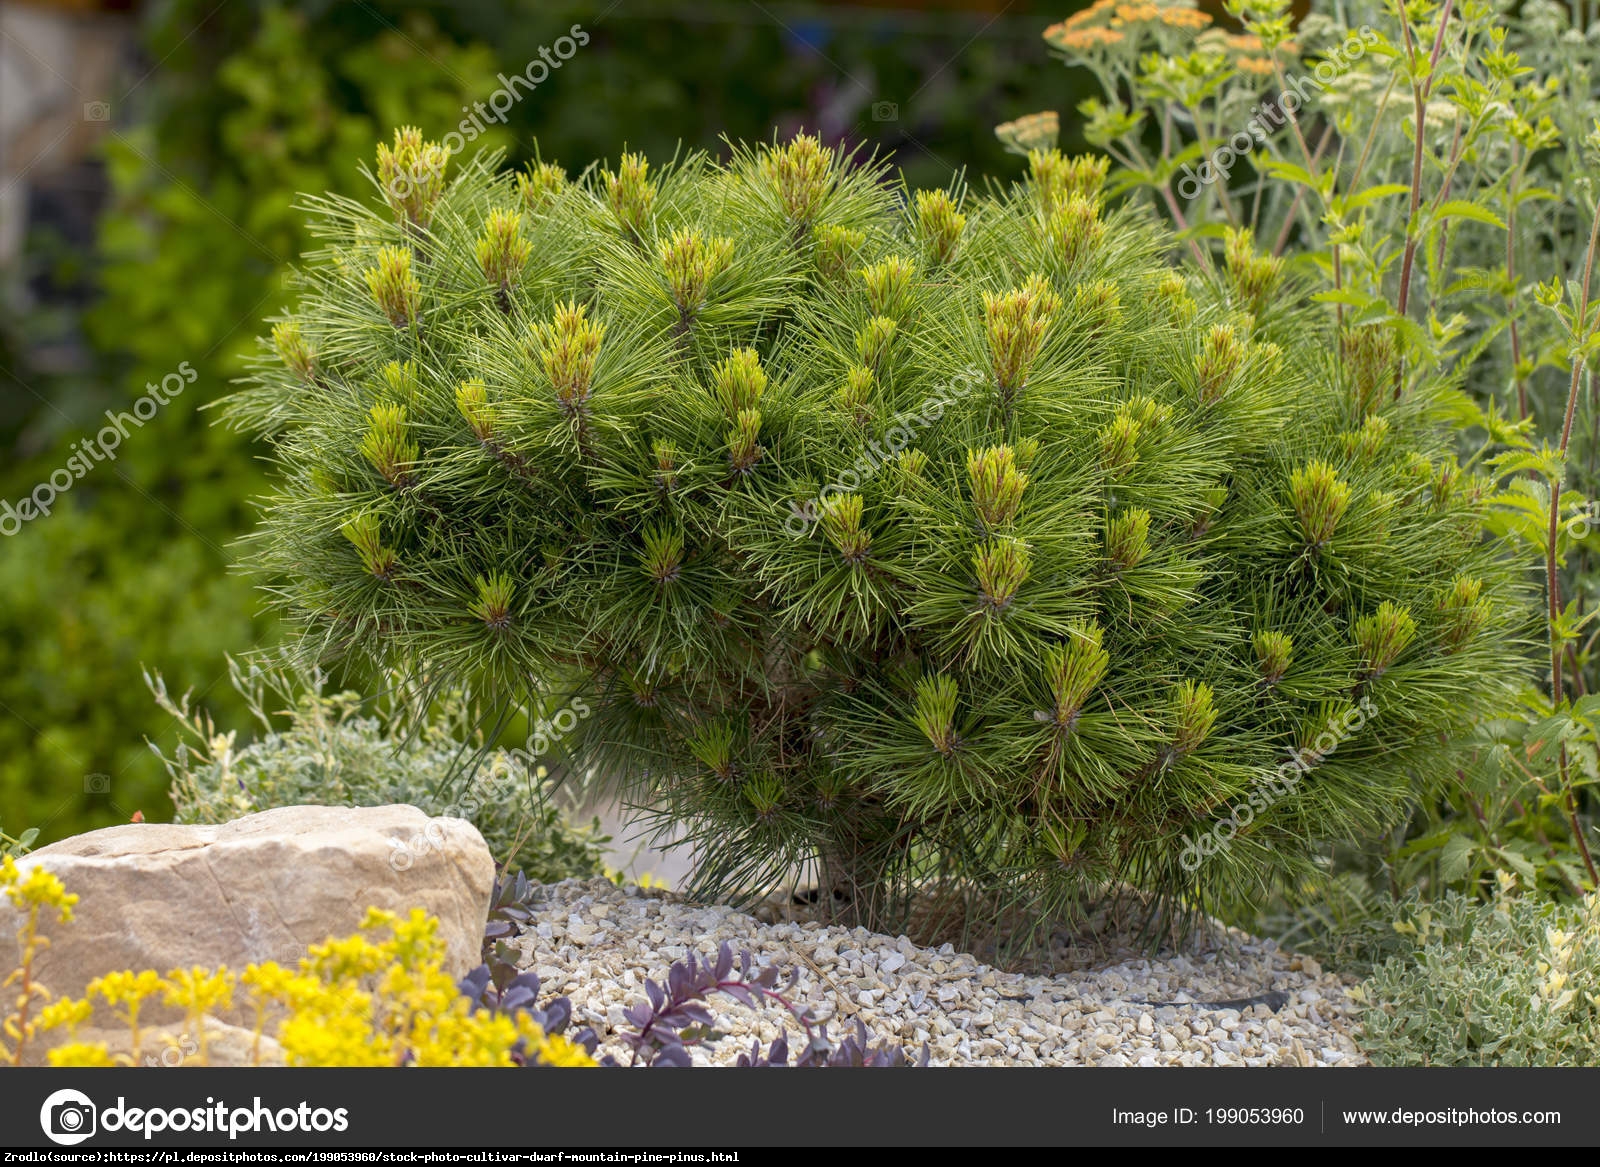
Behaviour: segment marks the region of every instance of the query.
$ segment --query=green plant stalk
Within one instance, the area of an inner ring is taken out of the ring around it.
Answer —
[[[1512,290],[1507,296],[1507,308],[1512,359],[1513,379],[1517,396],[1519,421],[1528,417],[1528,397],[1526,381],[1520,370],[1521,362],[1520,332],[1515,311],[1515,248],[1517,180],[1520,172],[1519,161],[1519,145],[1514,139],[1511,144],[1512,166],[1508,180],[1507,209],[1506,256],[1505,263],[1507,283]]]
[[[1557,473],[1550,476],[1550,490],[1546,558],[1547,586],[1547,615],[1551,665],[1551,694],[1553,707],[1559,707],[1563,700],[1562,643],[1559,636],[1560,592],[1557,570],[1557,548],[1562,475]],[[1589,240],[1574,333],[1578,351],[1574,357],[1559,449],[1560,458],[1564,459],[1567,454],[1585,359],[1581,350],[1589,336],[1585,331],[1597,239],[1600,235],[1600,205],[1597,205]],[[1600,888],[1600,875],[1582,830],[1570,776],[1566,747],[1564,742],[1557,755],[1563,802],[1576,843],[1592,882]]]
[[[1437,63],[1442,51],[1445,31],[1453,8],[1453,0],[1446,0],[1440,15],[1438,29],[1430,57],[1428,77],[1419,85],[1415,79],[1416,47],[1402,6],[1400,10],[1401,25],[1413,74],[1412,85],[1416,124],[1415,129],[1409,213],[1396,310],[1401,317],[1406,316],[1409,300],[1409,289],[1417,248],[1420,242],[1417,219],[1422,201],[1422,179],[1426,105]]]

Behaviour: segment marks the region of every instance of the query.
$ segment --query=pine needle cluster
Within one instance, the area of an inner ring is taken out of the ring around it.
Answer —
[[[1451,741],[1509,682],[1522,606],[1479,526],[1482,486],[1450,456],[1448,385],[1393,396],[1394,371],[1342,360],[1324,318],[1241,236],[1218,272],[1173,269],[1171,240],[1148,217],[1102,198],[1103,167],[1036,151],[1028,178],[1005,189],[906,192],[887,167],[801,136],[716,161],[699,153],[658,166],[631,155],[573,178],[548,162],[518,176],[485,156],[389,209],[329,197],[309,201],[327,247],[308,258],[302,302],[231,409],[236,421],[272,438],[280,476],[257,539],[258,564],[314,655],[361,654],[530,708],[580,693],[594,712],[565,742],[569,772],[613,782],[691,832],[702,894],[754,892],[807,868],[861,921],[893,928],[929,889],[1044,922],[1122,886],[1189,908],[1259,891],[1306,868],[1324,842],[1381,828],[1450,763]]]

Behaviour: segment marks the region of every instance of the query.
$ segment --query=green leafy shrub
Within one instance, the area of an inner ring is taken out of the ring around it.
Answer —
[[[423,144],[402,133],[379,171],[394,217],[336,197],[309,201],[327,246],[310,260],[301,307],[278,325],[254,386],[233,402],[234,417],[273,437],[281,476],[258,542],[260,563],[309,650],[426,667],[515,705],[579,694],[594,712],[569,738],[573,773],[606,776],[691,828],[707,895],[765,886],[803,864],[846,891],[855,915],[891,927],[919,884],[1052,915],[1114,884],[1207,900],[1307,868],[1315,843],[1392,821],[1424,772],[1446,763],[1446,740],[1501,694],[1506,630],[1523,616],[1480,529],[1483,483],[1454,463],[1439,418],[1456,399],[1433,379],[1393,385],[1394,366],[1341,372],[1330,332],[1241,232],[1218,274],[1193,280],[1162,261],[1172,242],[1140,214],[1102,206],[1103,164],[1036,151],[1028,181],[986,198],[958,188],[913,192],[804,136],[718,164],[696,155],[658,171],[635,155],[572,182],[494,172],[492,156],[471,163],[427,206],[393,197],[392,175]]]
[[[1451,894],[1425,906],[1412,901],[1394,927],[1410,950],[1381,963],[1357,991],[1366,1005],[1360,1044],[1378,1065],[1593,1066],[1600,1058],[1600,896],[1592,893],[1580,902],[1552,905],[1527,897],[1503,898],[1491,905]]]
[[[159,704],[176,718],[189,738],[164,762],[172,781],[171,795],[179,823],[219,823],[267,809],[300,804],[374,806],[411,803],[429,814],[467,818],[479,829],[499,865],[520,868],[529,880],[548,882],[601,875],[604,842],[597,820],[584,829],[571,826],[554,802],[546,775],[502,750],[484,752],[481,741],[469,743],[460,708],[451,707],[402,731],[398,711],[364,712],[368,704],[352,692],[324,695],[320,677],[244,666],[230,661],[230,673],[243,701],[267,731],[260,739],[236,749],[234,731],[219,735],[207,715],[191,710],[187,697],[173,700],[159,677],[150,682]],[[278,728],[267,705],[287,700],[288,725]]]
[[[1107,184],[1170,219],[1200,263],[1217,264],[1227,229],[1249,226],[1293,272],[1307,275],[1341,331],[1340,357],[1355,370],[1379,357],[1400,359],[1408,378],[1440,379],[1468,390],[1454,417],[1463,454],[1495,475],[1489,527],[1522,551],[1554,617],[1536,635],[1548,644],[1539,684],[1529,669],[1519,698],[1475,726],[1457,765],[1441,769],[1408,828],[1341,857],[1319,896],[1343,897],[1346,874],[1377,887],[1488,895],[1500,870],[1547,896],[1572,897],[1596,886],[1597,758],[1600,658],[1591,626],[1600,594],[1599,523],[1600,398],[1593,379],[1594,324],[1587,314],[1594,227],[1600,33],[1580,13],[1548,0],[1395,5],[1357,0],[1295,20],[1288,0],[1246,0],[1227,6],[1243,33],[1229,36],[1187,0],[1161,1],[1127,10],[1104,1],[1045,30],[1043,39],[1101,93],[1082,106],[1085,135],[1113,161]],[[1016,152],[1055,139],[1056,115],[1046,112],[1009,123],[996,131]]]

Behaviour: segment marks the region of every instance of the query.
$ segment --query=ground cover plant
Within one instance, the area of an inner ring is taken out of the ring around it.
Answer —
[[[232,685],[263,731],[260,737],[239,745],[235,731],[220,734],[208,714],[193,707],[188,695],[174,699],[159,677],[147,679],[159,705],[172,716],[183,737],[170,757],[156,750],[169,774],[177,823],[221,823],[272,808],[300,805],[379,806],[410,803],[430,814],[468,819],[479,831],[498,865],[543,883],[602,874],[605,837],[597,820],[577,827],[554,801],[551,778],[530,753],[486,748],[481,736],[473,738],[463,697],[454,694],[421,710],[404,710],[398,700],[370,701],[351,691],[326,692],[326,677],[314,671],[286,669],[262,658],[248,662],[228,661]],[[409,848],[398,847],[390,862],[403,871],[418,858]]]

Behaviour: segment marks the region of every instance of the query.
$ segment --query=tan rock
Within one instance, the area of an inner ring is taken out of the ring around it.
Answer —
[[[447,952],[446,971],[457,978],[477,965],[494,875],[493,859],[476,828],[461,819],[429,817],[411,805],[370,808],[301,806],[273,809],[218,826],[131,824],[90,832],[41,848],[18,862],[23,871],[41,864],[80,897],[73,922],[45,924],[51,943],[36,959],[34,976],[57,996],[81,997],[89,981],[111,971],[221,966],[241,971],[249,963],[273,961],[293,968],[310,945],[355,933],[369,906],[403,913],[419,907],[438,917]],[[0,897],[0,976],[17,966],[19,914]],[[176,1023],[177,1013],[151,1000],[146,1015],[153,1026]],[[248,1026],[240,1008],[220,1021]],[[111,1021],[102,1003],[93,1024]]]

